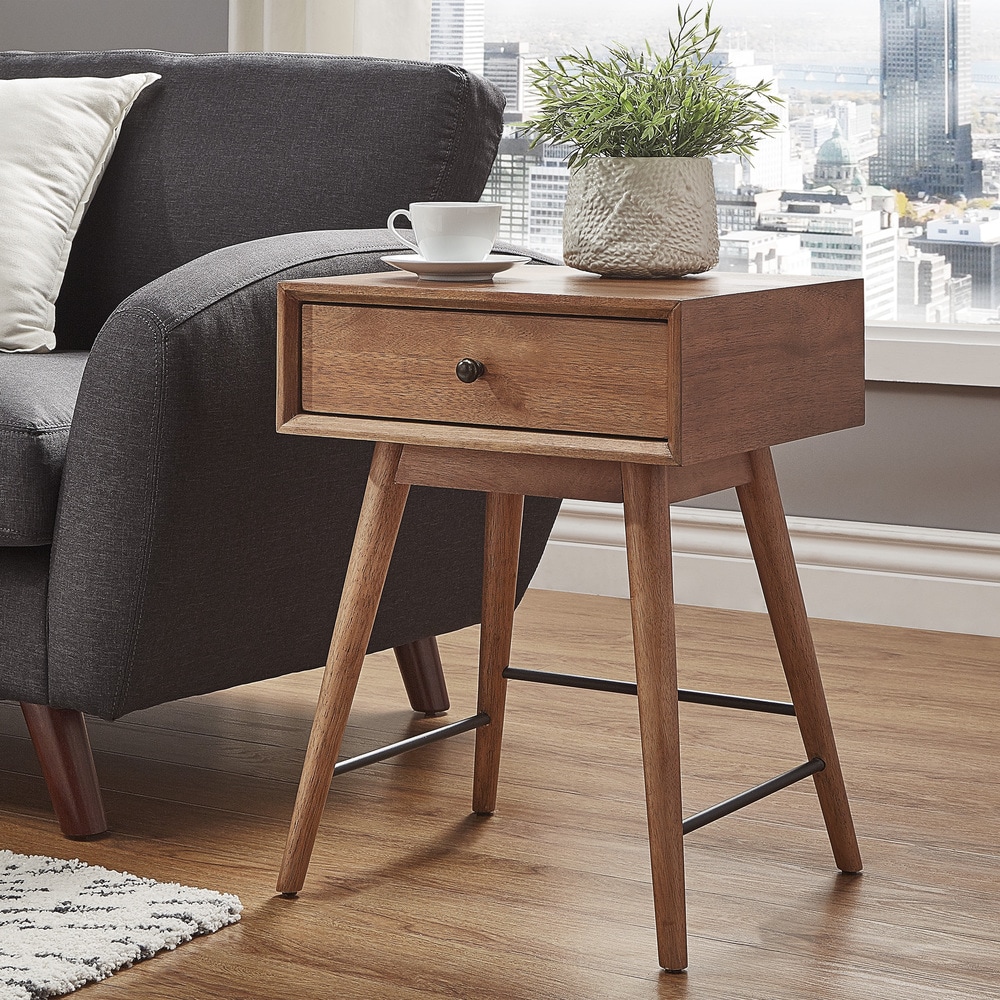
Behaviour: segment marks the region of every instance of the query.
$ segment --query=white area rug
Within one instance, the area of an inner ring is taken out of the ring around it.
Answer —
[[[239,920],[243,905],[236,896],[174,884],[164,883],[81,863],[0,851],[0,1000],[34,1000],[66,994],[143,959]]]

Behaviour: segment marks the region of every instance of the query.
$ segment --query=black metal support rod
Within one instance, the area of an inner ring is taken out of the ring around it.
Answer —
[[[636,682],[619,681],[588,676],[559,673],[552,671],[541,671],[518,668],[508,666],[502,673],[505,678],[560,686],[564,686],[632,695],[636,694]]]
[[[507,667],[503,673],[505,678],[631,695],[636,695],[636,683],[580,675]],[[790,703],[765,700],[725,694],[678,689],[678,701],[774,714],[795,715],[794,705]]]
[[[782,702],[731,695],[683,689],[678,690],[678,701],[773,714],[795,716],[795,706],[790,702]]]
[[[813,759],[748,790],[704,810],[684,820],[682,825],[684,834],[691,832],[774,793],[824,769],[826,765],[820,757]]]
[[[487,725],[490,721],[488,713],[480,713],[474,716],[434,729],[430,731],[339,762],[335,765],[334,776],[349,772],[371,764],[379,762],[425,745]]]

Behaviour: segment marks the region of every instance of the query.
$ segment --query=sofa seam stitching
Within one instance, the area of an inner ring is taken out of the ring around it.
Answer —
[[[36,437],[51,434],[71,428],[71,423],[64,424],[52,425],[41,427],[19,427],[16,425],[0,425],[0,436],[6,436],[13,437],[18,435]]]
[[[157,430],[163,411],[163,400],[165,391],[166,337],[167,330],[155,314],[145,308],[132,308],[128,311],[138,314],[154,328],[152,332],[160,335],[156,405],[150,408],[149,434],[153,445],[147,464],[148,497],[144,507],[148,511],[139,570],[140,584],[134,601],[131,615],[133,627],[129,628],[124,660],[124,669],[112,701],[113,718],[118,716],[133,675],[137,637],[143,620],[143,611],[148,580],[148,569],[152,545],[153,525],[155,520],[156,480],[160,454],[160,436]]]
[[[468,110],[465,106],[468,102],[470,83],[467,71],[458,67],[454,67],[459,70],[461,85],[461,93],[457,95],[457,102],[453,102],[452,109],[452,116],[453,124],[449,131],[450,136],[447,155],[444,159],[439,170],[433,189],[433,195],[431,200],[437,200],[439,194],[454,166],[454,160],[457,138],[463,116],[461,113],[463,109]]]

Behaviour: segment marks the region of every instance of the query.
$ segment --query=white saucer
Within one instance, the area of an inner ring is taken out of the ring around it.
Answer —
[[[394,267],[417,274],[420,279],[426,280],[443,281],[484,282],[492,280],[494,275],[532,258],[526,256],[491,254],[481,261],[429,261],[416,254],[391,254],[380,257],[382,261]]]

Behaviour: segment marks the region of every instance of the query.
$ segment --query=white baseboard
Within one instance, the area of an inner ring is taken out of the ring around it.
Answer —
[[[995,534],[795,517],[787,518],[808,612],[814,617],[1000,637],[1000,535]],[[764,611],[764,603],[741,518],[737,512],[677,506],[671,510],[675,597],[678,603],[739,610]],[[628,597],[624,528],[621,505],[565,500],[532,586],[545,589],[623,597]]]

